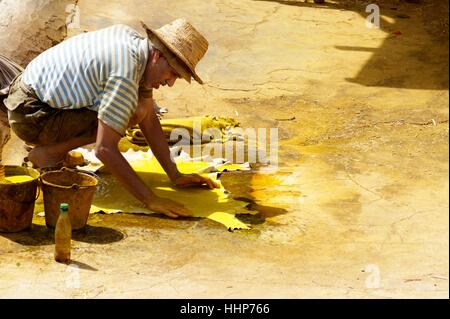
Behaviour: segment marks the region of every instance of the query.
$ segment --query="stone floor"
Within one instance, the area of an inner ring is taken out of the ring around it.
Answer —
[[[170,220],[160,216],[112,215],[91,215],[88,229],[74,234],[73,263],[68,266],[55,263],[52,258],[54,244],[52,233],[45,228],[42,217],[35,216],[31,232],[0,234],[0,297],[127,298],[411,298],[448,298],[449,241],[448,198],[448,4],[444,1],[423,0],[419,5],[400,1],[377,1],[381,9],[381,28],[366,28],[365,1],[333,1],[323,5],[291,0],[218,0],[152,1],[147,4],[136,0],[121,1],[79,0],[80,28],[67,30],[69,35],[118,23],[126,23],[138,28],[140,18],[156,27],[183,15],[209,39],[210,49],[197,68],[206,85],[178,83],[172,88],[161,88],[155,95],[160,104],[169,108],[171,117],[208,114],[234,116],[247,128],[279,128],[279,169],[262,167],[259,172],[224,174],[222,180],[233,196],[247,199],[260,213],[254,218],[243,217],[253,230],[229,232],[220,225],[208,220]],[[13,139],[6,147],[4,159],[13,163],[20,160],[17,140]]]

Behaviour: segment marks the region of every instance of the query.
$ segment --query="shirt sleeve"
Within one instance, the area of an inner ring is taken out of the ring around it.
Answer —
[[[124,135],[131,117],[137,109],[138,93],[138,87],[136,83],[124,77],[110,77],[105,84],[100,102],[98,114],[99,119],[122,136]]]

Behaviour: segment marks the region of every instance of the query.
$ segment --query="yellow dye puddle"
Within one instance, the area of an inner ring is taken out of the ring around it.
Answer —
[[[229,229],[250,229],[250,227],[236,218],[235,214],[255,214],[258,212],[246,210],[248,203],[242,201],[234,200],[228,197],[225,190],[216,177],[216,173],[206,175],[218,182],[222,186],[218,189],[211,190],[207,188],[194,187],[190,188],[179,188],[173,187],[169,179],[162,168],[154,157],[150,159],[146,158],[130,161],[130,163],[134,169],[142,179],[154,192],[158,196],[171,199],[180,202],[193,212],[193,217],[199,217],[208,218],[224,225]],[[98,189],[91,208],[91,212],[95,212],[102,211],[107,212],[152,213],[122,187],[118,181],[111,175],[102,173]],[[204,162],[177,161],[177,166],[182,173],[200,173],[211,167],[211,164]],[[226,167],[227,170],[246,169],[242,166],[238,166],[234,164]]]
[[[34,180],[33,179],[31,176],[25,175],[16,175],[14,176],[6,176],[4,180],[7,182],[14,183],[22,183],[30,181]]]

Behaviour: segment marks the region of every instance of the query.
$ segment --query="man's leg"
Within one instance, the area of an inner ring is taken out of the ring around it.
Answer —
[[[38,168],[55,167],[59,166],[66,158],[68,152],[79,147],[89,144],[94,143],[96,139],[96,135],[89,137],[75,137],[66,141],[54,144],[36,146],[29,152],[28,157],[33,166]]]
[[[78,147],[95,142],[97,124],[97,113],[86,108],[71,110],[64,110],[56,109],[40,101],[33,89],[22,82],[21,75],[19,75],[12,84],[7,98],[4,103],[8,108],[8,121],[11,128],[18,137],[26,143],[35,147],[30,150],[28,158],[36,167],[51,167],[56,165],[65,159],[67,152]]]
[[[28,155],[28,159],[35,167],[42,168],[59,166],[65,159],[68,152],[78,147],[93,143],[95,142],[98,122],[97,117],[97,113],[86,108],[74,110],[60,110],[54,109],[48,106],[44,106],[33,110],[26,115],[23,113],[30,111],[25,109],[19,109],[16,111],[9,111],[9,115],[11,127],[18,137],[27,143],[34,146],[30,151]]]
[[[98,121],[96,112],[84,108],[76,110],[61,110],[47,119],[44,124],[35,147],[29,152],[28,159],[32,162],[34,166],[41,168],[59,166],[66,158],[68,152],[79,147],[94,143],[96,139]]]

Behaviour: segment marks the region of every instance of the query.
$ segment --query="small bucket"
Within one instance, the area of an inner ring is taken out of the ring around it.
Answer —
[[[23,175],[30,176],[33,180],[21,182],[0,183],[0,232],[18,232],[30,228],[32,221],[35,203],[37,196],[37,192],[39,181],[39,172],[35,169],[17,166],[5,166],[5,177]]]
[[[47,227],[55,227],[59,216],[60,203],[69,203],[69,216],[71,224],[73,230],[80,229],[86,225],[98,180],[87,172],[63,168],[60,170],[47,172],[41,175],[41,185],[43,193],[45,217]]]

